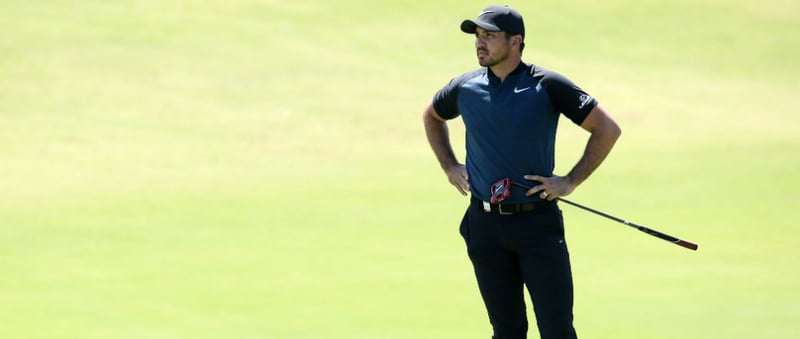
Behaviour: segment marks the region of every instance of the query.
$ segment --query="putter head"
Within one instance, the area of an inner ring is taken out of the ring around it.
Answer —
[[[511,193],[510,187],[511,185],[511,180],[508,178],[504,178],[497,182],[491,186],[491,203],[496,204],[503,201],[509,197]]]

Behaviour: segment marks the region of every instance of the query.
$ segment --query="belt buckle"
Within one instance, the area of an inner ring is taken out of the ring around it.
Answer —
[[[498,209],[498,213],[501,215],[511,215],[515,212],[506,212],[503,210],[503,206],[505,205],[509,205],[510,206],[509,204],[499,204],[497,205]]]

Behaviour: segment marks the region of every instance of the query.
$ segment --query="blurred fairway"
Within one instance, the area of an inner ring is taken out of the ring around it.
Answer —
[[[458,22],[475,16],[488,3],[473,1],[440,1],[432,3],[337,1],[14,1],[0,1],[0,338],[489,338],[490,331],[457,227],[466,203],[446,181],[425,141],[420,114],[432,95],[452,77],[476,67],[471,37],[458,32]],[[796,338],[800,336],[800,250],[796,247],[800,232],[800,117],[795,106],[800,88],[800,5],[795,1],[544,1],[511,3],[523,13],[529,31],[524,59],[567,75],[602,102],[623,126],[623,136],[605,165],[570,197],[576,201],[701,244],[695,253],[568,206],[564,208],[576,286],[576,327],[581,338]],[[565,120],[559,135],[558,172],[564,174],[577,159],[587,135]],[[451,123],[456,148],[463,154],[459,122]]]

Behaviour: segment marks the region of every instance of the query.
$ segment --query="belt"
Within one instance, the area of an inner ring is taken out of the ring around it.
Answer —
[[[509,215],[530,212],[555,203],[554,201],[550,201],[544,200],[535,202],[517,203],[505,203],[493,204],[486,202],[472,196],[472,201],[482,206],[485,212],[490,213],[497,213],[503,215]]]

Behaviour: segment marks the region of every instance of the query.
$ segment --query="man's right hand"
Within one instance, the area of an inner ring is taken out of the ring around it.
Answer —
[[[470,190],[468,179],[469,179],[467,171],[465,166],[461,164],[457,164],[449,167],[445,169],[445,173],[446,173],[449,181],[453,186],[457,188],[460,193],[465,197]]]

